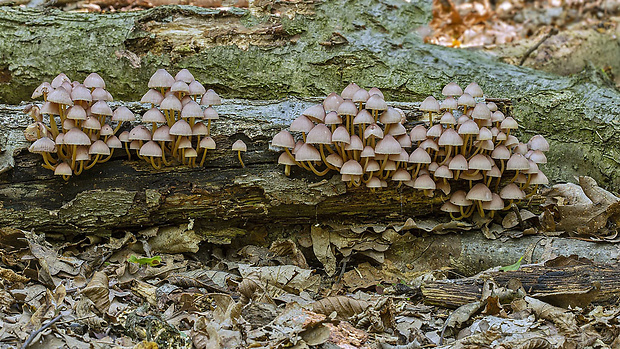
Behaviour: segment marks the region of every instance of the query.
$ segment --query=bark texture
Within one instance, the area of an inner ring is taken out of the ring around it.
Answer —
[[[28,99],[32,90],[42,81],[65,71],[72,79],[83,79],[90,71],[97,71],[107,80],[111,91],[118,99],[138,100],[151,73],[162,66],[170,69],[189,68],[199,80],[228,98],[270,99],[293,95],[301,97],[321,96],[333,91],[339,91],[352,80],[363,86],[377,86],[385,92],[387,99],[407,102],[420,101],[430,93],[438,97],[442,86],[452,80],[464,85],[476,79],[489,96],[513,99],[513,114],[521,125],[521,137],[526,139],[538,132],[549,138],[552,146],[546,173],[553,180],[572,180],[574,175],[590,175],[606,188],[616,191],[620,188],[620,148],[619,134],[620,95],[603,74],[592,68],[569,78],[505,64],[482,53],[426,45],[417,38],[415,29],[430,19],[430,1],[357,0],[344,2],[280,1],[257,1],[248,9],[207,9],[184,6],[167,6],[140,12],[101,14],[66,13],[55,11],[0,7],[0,102],[15,103]]]

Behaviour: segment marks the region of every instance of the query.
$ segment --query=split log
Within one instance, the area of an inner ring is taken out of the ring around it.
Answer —
[[[438,47],[422,43],[415,33],[416,27],[427,23],[431,14],[430,1],[354,0],[343,6],[340,2],[292,1],[253,1],[249,9],[228,8],[208,9],[185,6],[167,6],[139,12],[104,14],[66,13],[58,11],[2,7],[0,14],[0,102],[15,103],[28,99],[32,90],[42,81],[64,72],[74,79],[83,79],[90,71],[97,71],[107,80],[112,93],[119,99],[138,100],[150,75],[158,68],[190,68],[198,80],[215,89],[224,97],[267,99],[292,95],[304,97],[325,95],[332,91],[340,91],[352,80],[365,87],[376,86],[383,90],[388,100],[420,101],[429,94],[438,96],[442,86],[453,79],[463,85],[476,80],[490,96],[512,99],[514,115],[521,125],[521,137],[525,139],[538,132],[549,138],[552,147],[546,172],[551,180],[572,180],[575,175],[589,175],[606,188],[616,191],[620,188],[620,140],[618,134],[620,95],[603,74],[593,68],[571,77],[562,77],[525,68],[507,65],[482,53]]]
[[[515,279],[520,281],[528,295],[562,306],[579,304],[585,307],[590,301],[599,302],[616,302],[620,296],[620,270],[617,265],[590,264],[586,265],[579,265],[550,267],[539,265],[530,265],[522,266],[518,271],[489,271],[473,277],[461,279],[436,281],[424,284],[421,288],[425,303],[444,307],[455,308],[475,301],[479,301],[482,293],[482,288],[486,280],[493,280],[498,286],[505,287],[511,279]]]

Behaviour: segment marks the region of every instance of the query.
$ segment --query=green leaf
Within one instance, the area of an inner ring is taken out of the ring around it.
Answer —
[[[511,265],[506,266],[502,267],[499,268],[500,271],[516,271],[520,268],[521,262],[524,257],[523,255],[517,262]]]
[[[137,263],[143,265],[147,264],[151,266],[155,266],[160,264],[162,260],[162,256],[155,256],[151,258],[143,257],[138,257],[134,255],[133,255],[128,258],[128,262]]]

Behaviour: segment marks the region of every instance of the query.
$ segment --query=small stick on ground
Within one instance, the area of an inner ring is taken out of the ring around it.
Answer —
[[[521,60],[518,66],[522,66],[529,56],[543,43],[552,36],[557,34],[558,32],[557,28],[552,28],[542,39],[529,49],[526,51]]]
[[[59,320],[62,316],[62,314],[59,314],[59,315],[52,319],[40,328],[32,333],[27,339],[22,346],[21,349],[26,349],[31,343],[38,334],[46,329]]]

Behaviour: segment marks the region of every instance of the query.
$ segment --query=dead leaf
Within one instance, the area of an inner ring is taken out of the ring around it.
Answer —
[[[341,296],[330,297],[324,298],[314,303],[312,308],[314,312],[330,316],[329,315],[333,312],[337,312],[337,319],[345,320],[352,316],[363,312],[371,303],[369,302],[358,300],[349,297]]]
[[[108,310],[110,305],[109,290],[109,282],[108,278],[106,274],[100,271],[94,273],[92,279],[82,291],[82,294],[89,298],[94,304],[99,313],[99,315],[106,314]]]
[[[315,255],[319,261],[324,265],[325,271],[328,276],[333,276],[336,271],[336,259],[331,248],[330,239],[330,231],[322,228],[319,226],[313,225],[311,228],[311,233],[313,248]]]

